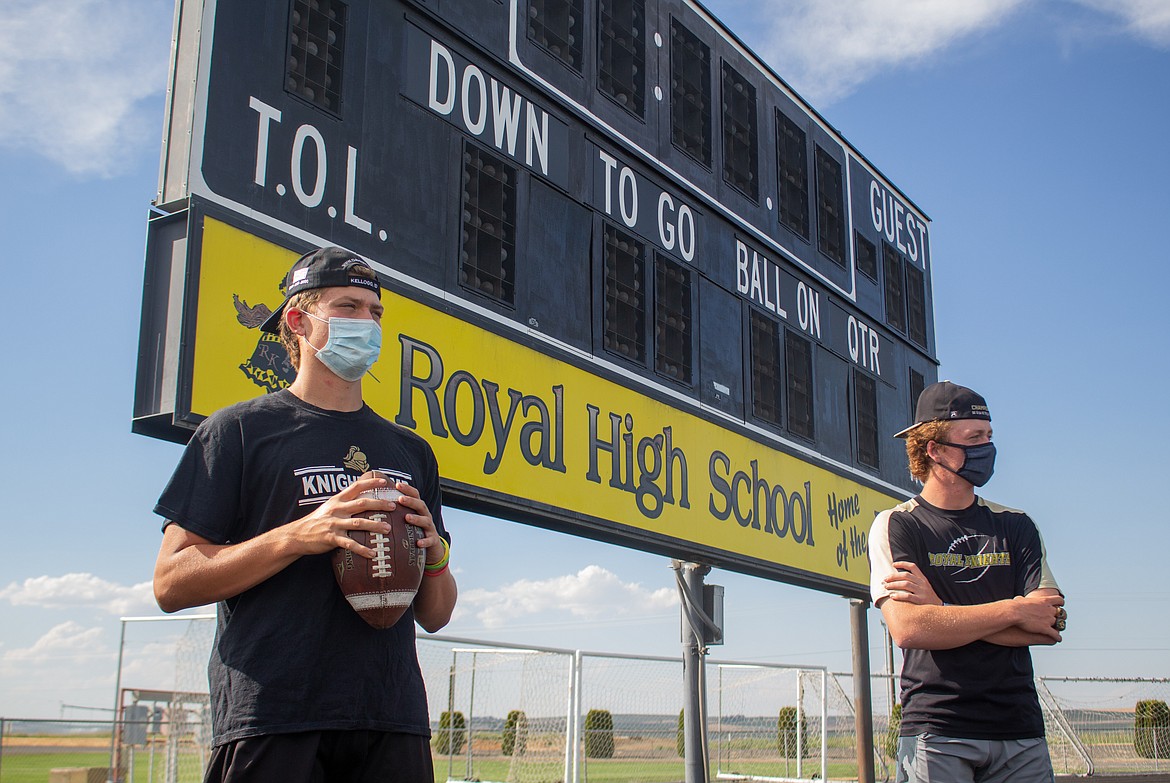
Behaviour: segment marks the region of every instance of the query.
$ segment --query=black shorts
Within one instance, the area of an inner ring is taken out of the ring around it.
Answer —
[[[204,779],[205,783],[433,783],[434,777],[429,739],[418,735],[372,731],[316,731],[298,733],[269,735],[242,739],[213,748]]]

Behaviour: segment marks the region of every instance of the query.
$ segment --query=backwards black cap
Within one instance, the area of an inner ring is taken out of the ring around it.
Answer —
[[[285,277],[283,286],[286,296],[285,300],[264,322],[260,327],[263,332],[278,333],[284,309],[291,297],[306,290],[333,287],[357,286],[371,290],[380,295],[380,287],[376,275],[363,258],[351,252],[338,247],[325,247],[305,254],[295,262]],[[364,268],[366,276],[354,273],[357,267]]]
[[[968,419],[992,420],[985,398],[968,388],[945,380],[928,386],[924,389],[917,401],[915,423],[909,427],[897,433],[895,437],[904,438],[913,430],[922,424],[935,421],[944,421]]]

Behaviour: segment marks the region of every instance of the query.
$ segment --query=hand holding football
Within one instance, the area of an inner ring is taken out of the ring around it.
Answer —
[[[398,504],[393,512],[377,511],[356,515],[389,523],[392,530],[385,534],[361,530],[348,531],[346,535],[375,552],[374,558],[367,558],[339,547],[332,553],[332,563],[335,579],[350,605],[372,627],[381,629],[393,626],[402,616],[413,601],[421,582],[425,561],[425,552],[416,545],[423,536],[422,529],[405,521],[406,507]],[[362,496],[397,501],[402,495],[393,485],[362,493]],[[377,471],[369,471],[359,478],[385,478],[393,484],[393,479]]]

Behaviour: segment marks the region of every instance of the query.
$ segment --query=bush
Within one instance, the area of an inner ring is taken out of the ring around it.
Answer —
[[[1134,744],[1138,757],[1151,759],[1155,758],[1164,759],[1170,758],[1170,709],[1165,701],[1157,700],[1138,701],[1135,707],[1135,723]]]
[[[460,753],[466,741],[466,725],[464,715],[457,711],[453,713],[445,711],[440,714],[439,728],[434,738],[435,751],[440,755],[452,755]]]
[[[585,727],[585,752],[586,758],[612,758],[614,754],[614,727],[612,714],[608,710],[592,709],[586,714]]]
[[[501,745],[501,751],[504,756],[523,755],[526,749],[526,744],[528,729],[526,713],[519,710],[513,710],[508,713],[503,730]]]
[[[796,707],[787,706],[780,709],[777,722],[777,747],[783,758],[792,758],[796,756],[799,748],[804,749],[804,755],[808,756],[810,752],[807,735],[807,726],[800,726]],[[798,727],[800,732],[798,741]]]
[[[883,747],[886,755],[893,759],[897,759],[900,726],[902,715],[902,704],[893,704],[890,721]]]
[[[685,733],[684,710],[679,711],[676,742],[676,747],[677,753],[680,758],[685,758]]]

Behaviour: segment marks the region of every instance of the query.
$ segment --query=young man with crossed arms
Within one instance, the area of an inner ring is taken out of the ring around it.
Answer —
[[[915,424],[896,435],[905,438],[911,473],[924,484],[918,496],[878,515],[870,532],[871,596],[903,654],[902,711],[896,781],[910,783],[1050,783],[1054,778],[1044,734],[1044,722],[1035,688],[1029,645],[1059,644],[1067,619],[1063,597],[1047,566],[1041,536],[1028,514],[986,501],[974,492],[991,478],[995,456],[990,415],[985,399],[968,388],[944,381],[927,387],[918,399]]]

